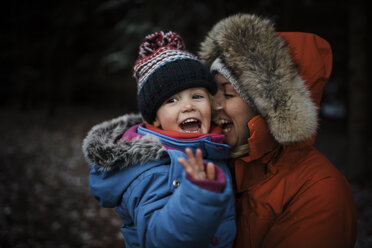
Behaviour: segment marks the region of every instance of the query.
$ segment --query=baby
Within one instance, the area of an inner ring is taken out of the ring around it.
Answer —
[[[134,68],[134,73],[138,86],[138,106],[142,116],[134,115],[127,115],[96,125],[88,134],[83,143],[83,150],[87,161],[91,164],[90,181],[91,192],[103,207],[115,207],[123,222],[121,229],[125,242],[125,247],[231,247],[236,233],[234,201],[230,174],[226,163],[229,155],[229,147],[222,143],[224,137],[219,127],[211,127],[211,96],[216,93],[216,85],[208,69],[192,54],[185,50],[183,40],[177,33],[160,31],[147,36],[140,46],[138,59]]]

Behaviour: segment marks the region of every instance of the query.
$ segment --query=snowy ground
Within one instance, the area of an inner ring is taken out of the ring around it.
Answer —
[[[119,230],[120,221],[116,216],[114,210],[101,208],[90,194],[87,177],[89,170],[81,152],[81,144],[82,140],[91,126],[106,119],[118,116],[119,112],[104,113],[91,110],[75,110],[60,111],[52,118],[47,118],[43,111],[22,113],[8,110],[0,110],[2,118],[0,125],[0,227],[0,247],[61,247],[65,248],[74,247],[123,247],[123,240]],[[351,184],[359,211],[357,248],[363,248],[372,247],[372,189],[358,184]],[[334,146],[320,143],[319,147],[323,149],[337,162],[337,156],[341,150],[335,151],[342,143],[337,135],[331,139],[320,133],[320,141],[334,142]],[[334,147],[332,151],[329,147]]]

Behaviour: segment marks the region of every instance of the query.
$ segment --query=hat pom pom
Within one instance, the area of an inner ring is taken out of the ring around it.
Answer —
[[[157,50],[162,47],[168,47],[179,50],[185,50],[185,46],[182,38],[177,33],[170,31],[160,31],[146,36],[144,41],[141,44],[139,50],[139,59],[142,59],[147,57],[154,53]]]

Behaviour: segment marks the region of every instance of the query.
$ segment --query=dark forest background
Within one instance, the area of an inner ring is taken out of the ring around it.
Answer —
[[[132,68],[137,56],[138,46],[144,37],[151,32],[166,29],[178,32],[184,39],[188,50],[196,53],[204,36],[218,20],[234,13],[254,13],[271,18],[276,22],[278,31],[295,31],[316,33],[330,42],[334,55],[334,65],[331,77],[325,88],[321,106],[319,132],[316,145],[348,179],[351,184],[359,212],[359,233],[357,247],[372,247],[372,203],[371,182],[372,178],[371,159],[372,150],[371,117],[371,85],[366,74],[372,70],[368,59],[372,57],[371,40],[371,9],[366,0],[345,1],[333,0],[272,0],[202,1],[96,0],[64,1],[60,0],[38,1],[15,0],[3,2],[1,7],[0,68],[0,247],[123,247],[123,240],[119,231],[120,223],[113,210],[100,208],[89,192],[87,177],[89,169],[81,154],[81,143],[88,130],[95,124],[126,113],[137,112],[135,80],[132,76]]]

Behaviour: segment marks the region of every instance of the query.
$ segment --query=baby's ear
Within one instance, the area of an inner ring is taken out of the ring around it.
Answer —
[[[161,125],[157,118],[156,118],[154,122],[151,124],[145,121],[146,124],[149,124],[158,128],[161,128]]]

